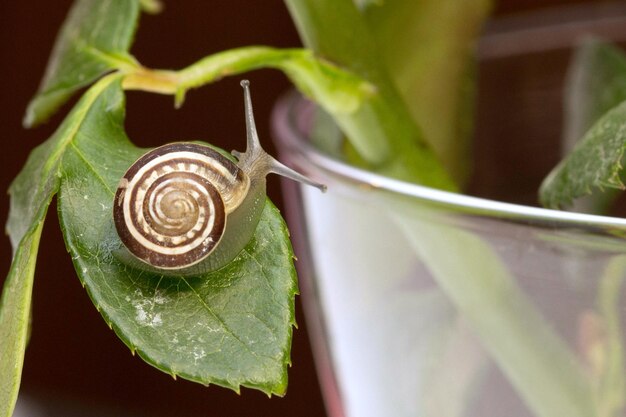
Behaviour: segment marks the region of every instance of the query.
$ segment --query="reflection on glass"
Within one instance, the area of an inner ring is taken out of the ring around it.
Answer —
[[[310,128],[311,107],[293,96],[282,103],[274,117],[282,156],[288,163],[328,185],[328,194],[287,186],[290,224],[298,241],[303,271],[303,296],[328,409],[332,417],[626,417],[626,369],[624,350],[626,327],[626,220],[622,219],[552,211],[441,192],[376,176],[347,166],[312,149],[300,133]],[[483,181],[473,189],[484,195],[506,194],[513,201],[524,200],[526,195],[501,180],[502,172],[494,172],[492,182],[480,168],[476,176]],[[515,114],[519,126],[536,125],[532,119],[545,117],[545,113],[508,108],[504,111]],[[543,157],[544,148],[530,148],[533,138],[527,138],[519,152]],[[483,131],[502,141],[498,128],[483,121]],[[517,172],[518,177],[508,184],[522,184],[533,175]],[[503,72],[515,67],[507,59],[497,63]],[[500,165],[505,170],[526,164],[508,162]],[[558,59],[568,56],[559,48]]]

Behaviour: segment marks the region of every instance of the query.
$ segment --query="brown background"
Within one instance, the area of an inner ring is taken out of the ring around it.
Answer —
[[[269,399],[257,391],[243,390],[241,396],[219,387],[205,387],[182,380],[175,381],[132,356],[127,349],[106,326],[79,284],[63,244],[55,214],[55,207],[51,207],[42,239],[34,290],[33,335],[27,351],[22,388],[25,397],[42,398],[52,405],[44,415],[68,415],[57,410],[59,406],[69,401],[86,410],[75,415],[96,415],[94,409],[109,410],[109,415],[156,416],[324,416],[324,412],[301,311],[297,311],[300,328],[295,332],[289,390],[286,397]],[[181,68],[205,55],[228,48],[253,44],[263,44],[281,47],[299,46],[298,37],[282,2],[278,0],[249,1],[241,0],[190,0],[186,1],[166,1],[166,10],[161,16],[143,16],[133,51],[143,64],[153,67]],[[2,85],[0,96],[2,140],[0,189],[6,190],[11,180],[19,171],[29,151],[48,137],[61,120],[59,115],[44,126],[28,131],[22,129],[21,120],[26,104],[35,91],[44,69],[55,35],[70,5],[71,0],[41,1],[4,1],[0,2],[0,78]],[[227,148],[244,148],[244,137],[241,92],[237,78],[232,78],[190,93],[182,110],[173,111],[173,98],[139,93],[128,93],[127,132],[138,145],[156,145],[175,140],[203,139]],[[269,115],[273,101],[290,86],[282,74],[274,71],[258,71],[248,75],[252,82],[257,123],[264,143],[269,143]],[[508,15],[560,4],[583,3],[579,1],[555,0],[501,0],[496,9],[496,15]],[[11,251],[8,239],[3,239],[0,253],[0,264],[5,272],[9,269]],[[269,196],[281,204],[277,180],[271,179]],[[0,207],[0,218],[6,219],[9,201],[5,196]]]

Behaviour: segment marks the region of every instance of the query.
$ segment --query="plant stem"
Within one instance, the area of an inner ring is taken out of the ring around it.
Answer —
[[[205,85],[225,77],[261,68],[272,68],[282,70],[303,93],[315,100],[332,115],[349,138],[368,168],[398,178],[452,191],[456,188],[430,148],[423,142],[400,97],[390,92],[394,91],[391,85],[384,82],[371,83],[326,61],[316,58],[311,51],[302,49],[278,49],[258,46],[234,49],[208,56],[179,71],[163,70],[154,70],[138,66],[126,72],[123,88],[175,95],[177,106],[181,105],[187,90]]]
[[[337,115],[354,112],[367,99],[377,94],[374,86],[360,78],[328,62],[315,57],[311,51],[296,48],[292,49],[278,49],[260,46],[233,49],[208,56],[179,71],[165,70],[155,70],[137,66],[129,70],[121,69],[125,74],[123,85],[125,89],[134,89],[165,94],[176,95],[177,105],[181,105],[187,90],[200,87],[225,77],[260,68],[272,68],[282,70],[302,92],[315,100],[330,113]]]
[[[413,120],[403,100],[386,72],[364,18],[359,11],[352,0],[284,0],[305,44],[323,57],[349,69],[376,86],[378,94],[362,106],[354,114],[334,117],[358,153],[365,161],[366,167],[401,179],[449,190],[456,190],[456,186],[424,138],[422,133]],[[380,141],[388,143],[388,149],[384,154],[377,151]],[[349,30],[337,30],[337,27],[351,28]]]

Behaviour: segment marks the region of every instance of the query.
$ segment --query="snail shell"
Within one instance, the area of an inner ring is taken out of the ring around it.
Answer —
[[[243,80],[247,135],[247,150],[243,153],[232,152],[240,160],[236,163],[209,146],[192,143],[173,143],[151,150],[139,158],[122,177],[116,193],[113,216],[116,230],[125,248],[117,253],[122,262],[136,268],[169,275],[197,275],[218,269],[236,257],[253,237],[265,203],[265,178],[268,173],[273,172],[325,190],[324,186],[311,181],[272,158],[260,147],[253,116],[248,82]]]

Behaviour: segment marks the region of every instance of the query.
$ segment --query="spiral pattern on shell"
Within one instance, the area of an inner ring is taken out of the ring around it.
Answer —
[[[115,198],[114,219],[118,235],[130,252],[145,263],[162,269],[179,269],[194,265],[208,256],[219,242],[225,230],[227,215],[237,203],[240,194],[247,190],[247,178],[234,163],[209,147],[191,143],[176,143],[157,148],[145,154],[131,166],[122,179]]]

